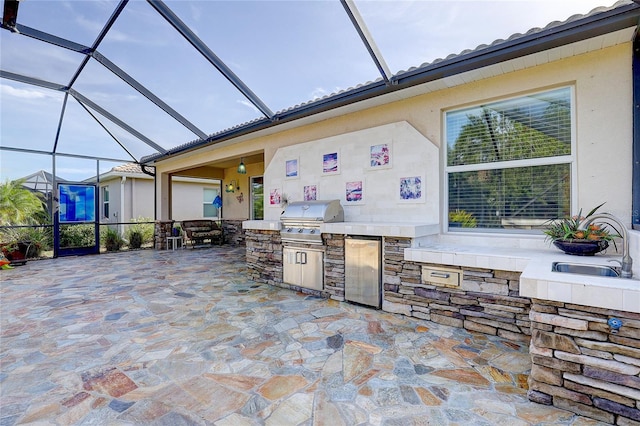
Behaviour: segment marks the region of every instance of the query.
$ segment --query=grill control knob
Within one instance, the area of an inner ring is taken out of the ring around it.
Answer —
[[[292,230],[292,228],[288,228],[287,231],[287,232],[291,232]]]
[[[301,227],[298,231],[298,233],[302,233],[303,231],[303,230]]]
[[[315,230],[313,229],[309,232],[312,234],[316,233],[315,232]]]

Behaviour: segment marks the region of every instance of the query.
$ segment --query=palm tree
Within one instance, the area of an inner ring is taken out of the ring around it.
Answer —
[[[0,226],[21,225],[30,225],[42,223],[46,216],[46,210],[43,200],[36,194],[23,187],[24,180],[19,180],[11,181],[7,180],[0,185]]]

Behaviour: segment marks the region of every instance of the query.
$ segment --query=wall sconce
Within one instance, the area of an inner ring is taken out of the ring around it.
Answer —
[[[246,174],[246,167],[244,163],[243,158],[241,158],[241,161],[237,169],[237,173],[242,174]]]
[[[241,203],[245,200],[244,199],[243,193],[240,193],[240,195],[236,196],[237,201],[240,203]]]
[[[238,185],[236,180],[231,180],[231,182],[225,186],[225,192],[229,193],[233,193],[234,192],[237,190],[239,191],[240,189],[239,185]]]

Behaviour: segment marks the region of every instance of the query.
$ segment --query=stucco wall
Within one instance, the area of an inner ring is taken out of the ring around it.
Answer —
[[[127,186],[125,200],[125,216],[122,217],[123,221],[129,221],[132,219],[144,218],[153,219],[154,215],[154,182],[150,179],[128,179],[125,186]]]
[[[282,212],[280,205],[269,203],[271,191],[278,190],[290,201],[302,201],[305,186],[316,186],[318,199],[339,199],[344,207],[346,221],[397,221],[398,215],[405,221],[437,223],[439,206],[439,166],[438,148],[407,122],[398,122],[279,149],[265,171],[265,220],[277,220]],[[421,179],[420,198],[404,200],[400,198],[400,179],[417,177]],[[390,164],[375,167],[371,167],[371,146],[386,144],[390,151]],[[346,199],[346,185],[350,182],[363,182],[362,200],[350,201]],[[338,173],[323,173],[323,154],[338,153]],[[289,178],[284,174],[287,160],[297,161],[299,166],[298,177]]]
[[[246,169],[247,173],[242,175],[237,173],[237,166],[225,170],[225,177],[222,191],[223,195],[223,217],[226,219],[238,219],[245,220],[250,218],[250,210],[251,206],[250,195],[250,178],[263,175],[264,163],[259,163],[255,164],[247,164]],[[230,183],[234,179],[236,184],[234,192],[227,193],[224,186]],[[236,190],[239,185],[240,189]]]
[[[182,182],[174,180],[172,184],[172,219],[176,221],[194,219],[200,219],[204,218],[203,211],[203,203],[204,189],[208,188],[220,191],[220,186],[215,184],[211,184],[192,182]]]
[[[100,214],[100,220],[102,223],[119,222],[122,215],[121,208],[121,191],[120,178],[100,183],[100,197],[99,195],[100,204],[99,208]],[[109,187],[109,217],[103,217],[103,187]]]
[[[280,148],[312,141],[316,141],[405,121],[436,146],[442,144],[443,111],[450,109],[565,85],[574,85],[576,98],[577,182],[574,186],[575,212],[581,207],[588,209],[606,200],[606,210],[630,223],[631,215],[632,151],[631,42],[528,68],[519,65],[527,60],[505,64],[506,74],[431,92],[379,106],[264,136],[244,137],[236,144],[228,142],[169,159],[157,165],[160,174],[204,164],[209,161],[243,155],[248,152],[264,151],[266,171],[273,174],[271,163]],[[397,215],[396,220],[414,221],[414,215]],[[274,175],[265,181],[265,190],[276,184]],[[158,199],[163,203],[165,194],[161,192]],[[438,173],[442,174],[442,161]],[[410,93],[417,93],[415,87]]]

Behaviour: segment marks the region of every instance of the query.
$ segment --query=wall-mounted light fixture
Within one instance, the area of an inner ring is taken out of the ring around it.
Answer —
[[[225,192],[229,193],[233,193],[234,192],[237,190],[239,191],[240,189],[239,185],[238,185],[236,180],[231,180],[231,182],[225,186]]]
[[[237,169],[237,173],[242,174],[246,174],[246,167],[244,163],[243,158],[241,158],[241,161]]]

